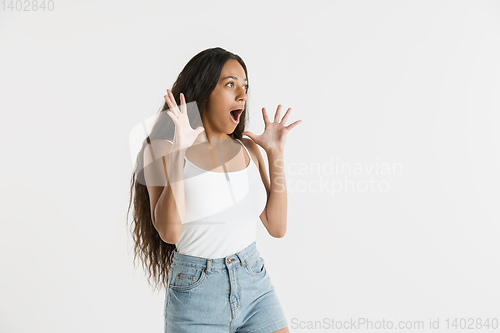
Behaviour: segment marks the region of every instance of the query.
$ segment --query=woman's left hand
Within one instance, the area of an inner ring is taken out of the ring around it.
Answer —
[[[268,153],[277,150],[275,151],[283,152],[287,133],[293,128],[302,122],[302,120],[298,120],[288,126],[284,126],[292,108],[289,108],[285,114],[280,122],[278,122],[282,104],[278,105],[276,113],[274,118],[274,122],[270,122],[265,108],[262,108],[262,111],[265,124],[265,128],[264,133],[260,135],[256,135],[251,132],[247,131],[242,132],[242,134],[249,136],[253,141],[259,145]]]

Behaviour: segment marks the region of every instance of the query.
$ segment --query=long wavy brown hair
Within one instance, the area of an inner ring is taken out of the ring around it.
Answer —
[[[176,248],[174,244],[170,244],[163,241],[153,224],[151,217],[150,201],[144,175],[144,161],[143,157],[145,146],[155,139],[173,140],[175,125],[169,116],[161,113],[169,109],[168,105],[165,101],[148,136],[143,142],[137,157],[131,181],[129,206],[127,213],[127,224],[132,201],[134,207],[130,230],[134,241],[134,264],[138,256],[147,275],[147,281],[155,289],[167,288],[167,281],[171,263],[171,256]],[[245,63],[239,56],[219,47],[215,47],[203,51],[194,56],[186,65],[178,76],[171,89],[177,104],[180,105],[180,92],[184,94],[186,103],[195,102],[198,108],[200,118],[206,110],[209,97],[217,84],[222,70],[226,62],[231,59],[237,60],[243,68],[248,79],[247,69]],[[245,129],[248,103],[246,103],[245,108],[240,116],[240,121],[232,134],[228,135],[233,139],[242,139],[242,133]],[[249,87],[249,81],[247,81],[247,94]]]

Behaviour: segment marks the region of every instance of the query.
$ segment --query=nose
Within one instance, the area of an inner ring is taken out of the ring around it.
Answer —
[[[240,101],[246,101],[247,97],[247,96],[246,92],[244,88],[240,87],[238,91],[237,100]]]

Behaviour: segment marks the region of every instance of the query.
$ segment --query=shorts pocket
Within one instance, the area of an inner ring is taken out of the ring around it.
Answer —
[[[179,264],[173,264],[171,272],[172,276],[170,280],[169,287],[170,289],[180,291],[188,291],[200,285],[205,279],[205,273],[203,268],[196,267]]]
[[[245,266],[250,275],[255,276],[255,277],[263,275],[266,271],[265,262],[263,258],[259,256],[255,256],[255,257],[248,259],[247,258],[247,263]]]

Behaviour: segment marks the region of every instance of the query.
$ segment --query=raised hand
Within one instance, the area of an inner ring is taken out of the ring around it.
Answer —
[[[288,126],[284,126],[292,108],[289,108],[279,123],[278,121],[280,117],[281,103],[277,108],[277,110],[274,118],[274,122],[270,122],[265,108],[262,108],[262,111],[265,124],[265,129],[262,135],[256,135],[249,131],[245,131],[242,133],[250,137],[253,141],[259,145],[268,153],[274,150],[284,151],[285,142],[287,133],[293,128],[302,122],[302,120],[298,120]]]
[[[176,102],[173,94],[170,89],[167,89],[167,95],[164,96],[167,103],[171,110],[166,112],[171,118],[175,125],[175,130],[173,142],[173,145],[177,147],[178,150],[186,149],[192,146],[192,145],[200,133],[206,130],[201,126],[195,129],[191,127],[187,113],[187,107],[184,95],[183,93],[180,93],[181,106],[180,111]]]

